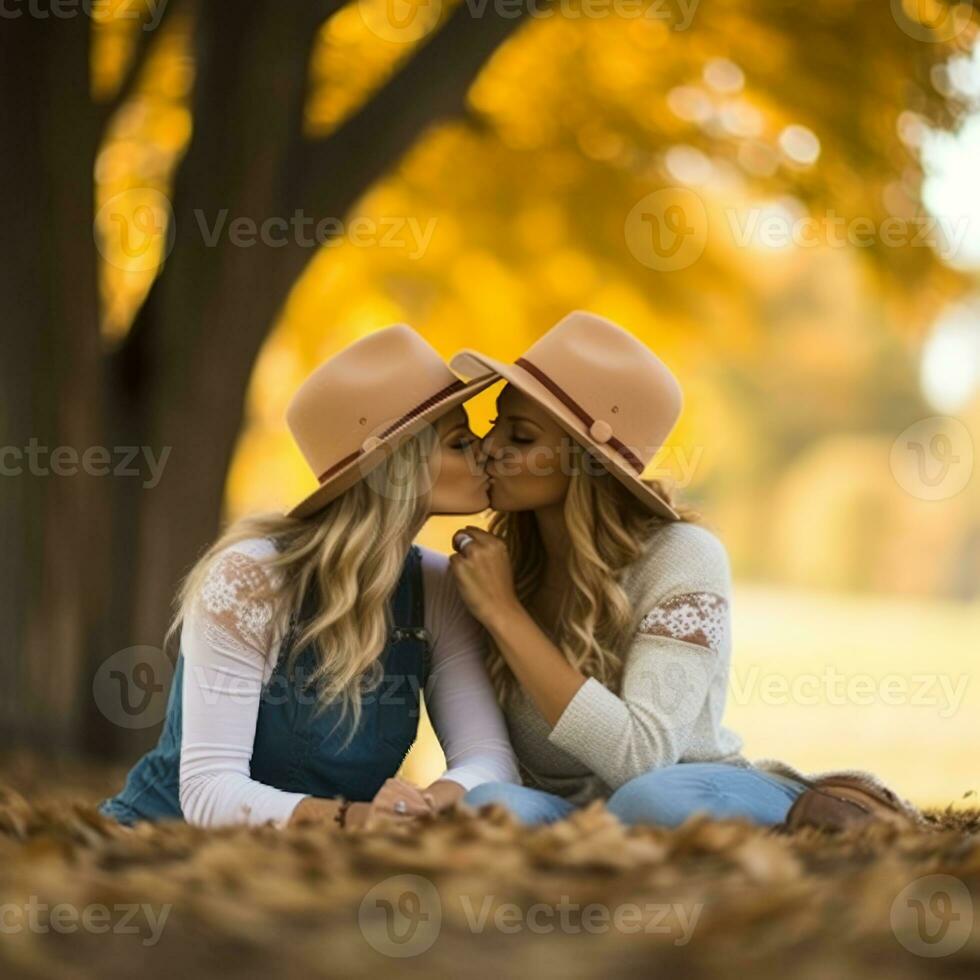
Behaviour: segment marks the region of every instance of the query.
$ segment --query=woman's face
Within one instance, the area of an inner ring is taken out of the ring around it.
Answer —
[[[461,406],[438,419],[434,425],[438,441],[429,463],[432,482],[430,504],[430,514],[471,514],[483,511],[489,507],[488,492],[489,479],[478,458],[480,440],[470,429],[467,415]]]
[[[497,400],[497,416],[493,421],[491,429],[482,441],[482,450],[486,457],[486,471],[490,479],[489,498],[492,509],[504,512],[536,510],[561,504],[567,495],[576,450],[571,438],[545,411],[514,387],[506,385]]]

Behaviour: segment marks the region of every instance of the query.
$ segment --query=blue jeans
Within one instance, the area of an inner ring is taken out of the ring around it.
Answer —
[[[795,780],[754,769],[719,763],[681,763],[648,772],[620,786],[606,801],[606,807],[625,825],[643,824],[676,827],[695,813],[704,813],[715,819],[741,818],[762,826],[771,826],[782,822],[793,803],[806,787]],[[557,795],[512,783],[492,782],[477,786],[465,795],[464,802],[475,807],[491,803],[503,805],[521,822],[527,824],[547,824],[563,819],[576,809],[575,805]]]

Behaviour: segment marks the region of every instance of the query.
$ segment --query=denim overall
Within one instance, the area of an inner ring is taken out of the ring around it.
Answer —
[[[417,736],[421,692],[426,682],[430,665],[429,637],[424,627],[424,600],[419,549],[411,547],[390,604],[394,627],[379,660],[384,671],[380,686],[362,695],[362,711],[358,728],[350,740],[350,718],[341,718],[341,704],[333,702],[317,716],[315,692],[305,686],[316,664],[316,652],[311,644],[299,651],[291,675],[287,675],[286,660],[295,626],[280,648],[276,667],[262,690],[250,768],[251,779],[283,790],[327,798],[340,796],[351,801],[370,801],[387,778],[394,776]],[[169,696],[164,727],[157,745],[136,762],[119,794],[100,803],[99,811],[129,826],[137,820],[183,819],[179,796],[184,657],[179,655]],[[302,621],[314,611],[312,592],[303,606]]]

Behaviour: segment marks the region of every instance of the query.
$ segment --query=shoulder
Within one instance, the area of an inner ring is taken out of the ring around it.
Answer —
[[[275,543],[271,538],[263,537],[255,537],[242,540],[234,543],[217,553],[216,559],[232,555],[242,556],[260,562],[273,558],[279,553]]]
[[[214,554],[211,559],[208,570],[210,578],[217,574],[226,575],[236,569],[244,573],[253,570],[266,576],[265,565],[279,553],[275,544],[271,538],[250,538],[232,543]]]
[[[730,610],[731,588],[729,559],[724,544],[715,534],[704,526],[679,522],[662,527],[650,541],[644,556],[637,562],[632,587],[627,589],[640,620],[637,630],[643,636],[683,641],[722,654],[730,648]]]
[[[283,627],[276,614],[278,609],[277,590],[280,579],[279,572],[267,566],[267,561],[279,553],[272,540],[258,538],[237,541],[209,556],[185,608],[186,650],[191,657],[202,662],[211,654],[231,655],[254,654],[261,660],[265,659],[281,640]]]
[[[275,544],[270,538],[252,538],[236,542],[215,553],[208,562],[201,584],[200,597],[207,611],[216,612],[247,600],[267,600],[277,583],[277,577],[266,564],[278,554]]]
[[[703,525],[681,522],[672,522],[657,529],[648,541],[643,554],[625,570],[623,583],[628,593],[638,598],[652,594],[663,596],[693,592],[710,592],[727,596],[730,590],[731,571],[728,553],[723,541],[713,532]]]
[[[728,564],[727,549],[720,538],[705,525],[676,521],[665,525],[656,532],[649,542],[647,552],[648,556],[658,556],[662,559],[683,559]]]

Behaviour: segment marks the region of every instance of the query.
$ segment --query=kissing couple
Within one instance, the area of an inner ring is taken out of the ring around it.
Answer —
[[[849,771],[806,776],[777,759],[751,763],[741,755],[741,738],[722,724],[731,664],[731,574],[725,545],[645,470],[679,421],[681,386],[662,359],[623,328],[590,312],[571,312],[511,364],[465,349],[446,364],[420,334],[403,324],[381,329],[348,346],[319,367],[296,392],[286,413],[289,428],[316,480],[316,489],[286,513],[247,516],[228,527],[182,582],[168,639],[178,653],[160,742],[133,766],[121,791],[98,805],[104,815],[128,826],[140,821],[181,820],[204,826],[322,821],[348,829],[435,814],[459,804],[500,804],[526,825],[555,822],[598,799],[623,823],[677,826],[696,812],[769,826],[843,826],[872,819],[919,821],[921,814],[868,773]],[[446,771],[429,786],[415,786],[397,774],[417,735],[422,696],[447,760]],[[413,543],[430,515],[475,515],[490,509],[489,531],[469,523],[456,532],[450,557]],[[463,404],[502,380],[491,429],[480,438],[472,431]]]

